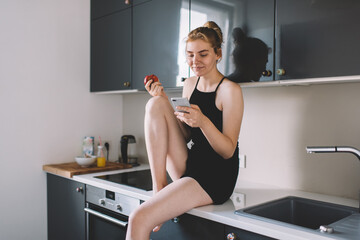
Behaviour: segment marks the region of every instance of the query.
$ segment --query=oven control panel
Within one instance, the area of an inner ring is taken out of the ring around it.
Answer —
[[[141,201],[138,199],[131,197],[118,193],[110,191],[100,188],[88,185],[86,185],[86,201],[90,203],[94,204],[112,211],[120,213],[124,215],[129,216],[132,211],[140,205]]]

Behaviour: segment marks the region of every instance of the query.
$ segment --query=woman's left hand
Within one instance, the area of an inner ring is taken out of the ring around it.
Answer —
[[[174,111],[176,112],[174,113],[176,116],[180,121],[185,123],[191,127],[201,127],[204,121],[204,117],[205,118],[207,117],[201,112],[200,108],[196,105],[191,104],[191,107],[179,106],[177,108],[178,110],[185,111],[185,112]]]

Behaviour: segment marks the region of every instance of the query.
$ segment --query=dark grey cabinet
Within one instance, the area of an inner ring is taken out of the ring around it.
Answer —
[[[202,218],[187,214],[185,214],[177,218],[169,221],[168,221],[162,225],[162,227],[159,232],[153,233],[151,234],[150,239],[155,240],[165,240],[169,239],[178,240],[197,240],[201,239],[212,240],[230,239],[263,240],[270,240],[274,238],[272,238],[237,228]]]
[[[233,81],[239,82],[285,80],[308,78],[313,78],[356,75],[360,75],[360,70],[357,66],[360,61],[360,34],[358,30],[360,19],[360,2],[356,0],[331,0],[327,1],[299,0],[224,0],[220,1],[214,0],[191,0],[191,29],[202,25],[205,21],[210,20],[217,22],[223,31],[225,40],[223,47],[223,60],[218,64],[220,71]]]
[[[130,1],[128,5],[125,1],[117,0],[105,0],[107,1],[101,0],[91,0],[91,18],[92,20],[107,16],[131,7]]]
[[[253,240],[274,240],[274,238],[272,238],[258,234],[240,229],[229,226],[225,226],[225,237],[227,237],[223,239],[235,239],[242,240],[240,239]]]
[[[222,28],[224,37],[223,57],[217,68],[234,82],[248,82],[360,75],[360,70],[357,66],[360,61],[360,32],[357,27],[360,20],[360,2],[356,0],[334,0],[324,1],[302,0],[224,0],[134,0],[127,4],[123,1],[111,0],[91,0],[91,92],[135,89],[144,91],[143,80],[146,75],[156,74],[165,88],[176,88],[182,86],[181,79],[192,75],[186,63],[185,52],[185,38],[190,30],[200,26],[210,20],[215,21]]]
[[[200,240],[198,239],[215,240],[224,239],[224,225],[219,223],[215,222],[202,218],[187,214],[185,214],[173,220],[171,220],[164,223],[159,231],[151,234],[150,238],[153,240],[166,240],[170,239],[175,240]]]
[[[92,16],[91,25],[91,50],[90,59],[91,63],[90,84],[90,91],[94,92],[101,91],[108,91],[129,89],[131,85],[131,58],[132,54],[131,49],[132,34],[131,19],[131,6],[124,3],[124,1],[109,1],[91,0],[91,12]]]
[[[360,1],[354,0],[330,0],[324,1],[302,0],[277,0],[276,9],[276,70],[282,70],[283,74],[277,74],[275,79],[295,79],[339,76],[356,75],[360,75],[360,70],[358,66],[360,61],[360,33],[359,29],[360,17]]]
[[[143,79],[147,75],[154,74],[158,76],[160,81],[165,88],[173,88],[181,86],[181,77],[188,77],[188,67],[184,59],[180,59],[186,55],[182,44],[189,30],[189,1],[179,0],[154,0],[133,7],[133,31],[132,74],[133,89],[144,89]]]
[[[143,80],[146,75],[153,74],[157,75],[165,88],[175,88],[182,85],[181,80],[182,77],[188,77],[188,69],[185,61],[178,59],[180,46],[189,29],[189,2],[181,0],[140,0],[130,1],[130,4],[125,4],[125,1],[119,1],[111,0],[107,1],[95,0],[91,0],[91,64],[90,91],[94,92],[124,90],[136,89],[141,90],[145,90]]]
[[[83,191],[85,190],[85,185],[62,177],[51,174],[47,174],[47,202],[48,234],[48,240],[76,240],[85,239],[85,215],[84,211],[85,203],[85,195]]]
[[[213,21],[217,23],[223,32],[224,42],[222,48],[223,57],[218,65],[218,69],[231,80],[238,83],[256,81],[269,81],[273,80],[274,21],[275,0],[224,0],[220,1],[214,0],[191,0],[191,29],[201,26],[207,21]]]

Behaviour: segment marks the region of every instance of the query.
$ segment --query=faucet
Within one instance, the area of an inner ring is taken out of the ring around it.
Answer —
[[[357,149],[353,147],[345,146],[328,146],[316,147],[312,146],[310,147],[306,147],[307,154],[308,153],[328,153],[341,152],[345,152],[354,154],[359,160],[360,162],[360,150]],[[360,201],[359,203],[359,214],[360,212]],[[360,200],[360,196],[359,194],[359,198]]]
[[[345,152],[354,154],[359,160],[360,162],[360,150],[357,149],[353,147],[345,146],[320,146],[322,147],[313,146],[309,147],[309,145],[306,149],[307,153],[328,153],[341,152]]]

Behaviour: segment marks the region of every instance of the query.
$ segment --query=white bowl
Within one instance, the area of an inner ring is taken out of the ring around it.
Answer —
[[[90,157],[75,157],[75,159],[78,164],[83,167],[87,167],[93,164],[96,160],[96,156],[92,156]]]

